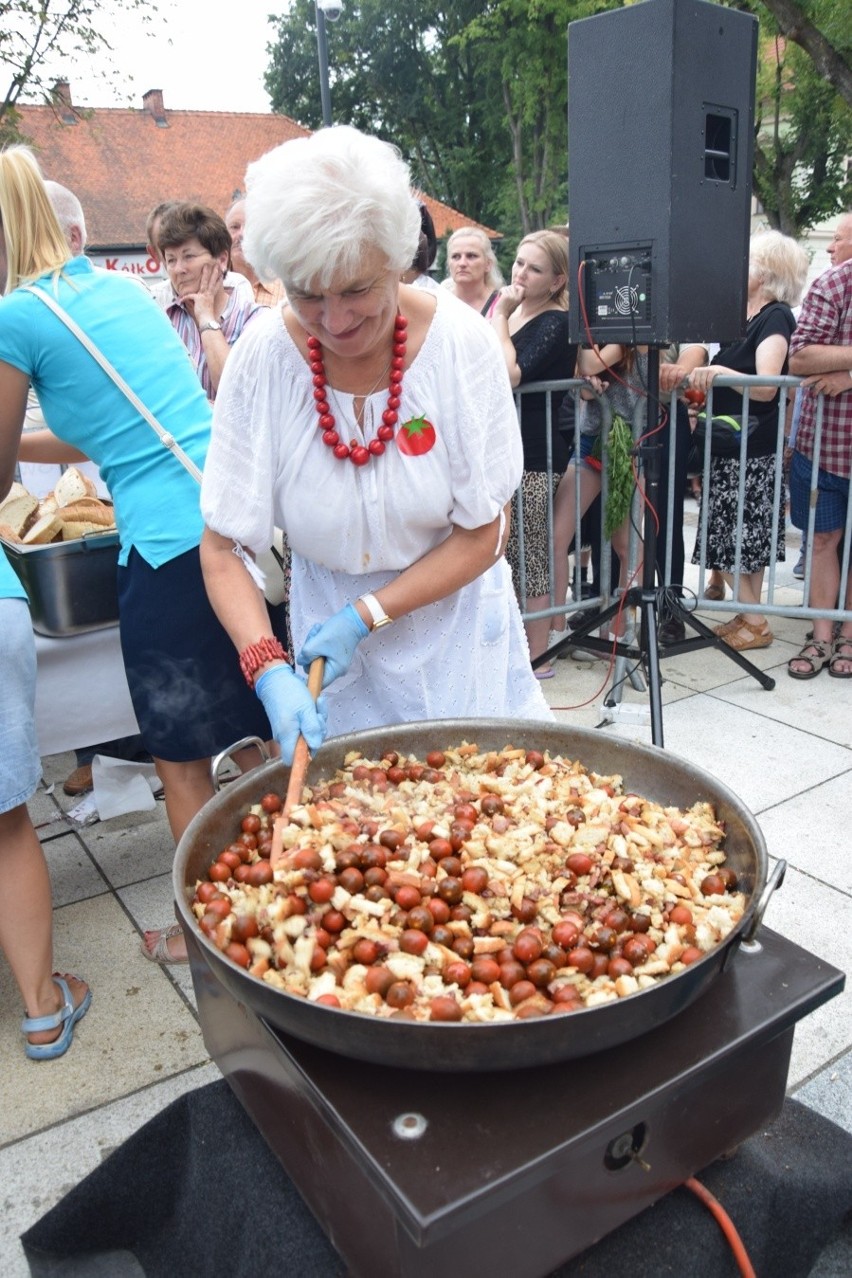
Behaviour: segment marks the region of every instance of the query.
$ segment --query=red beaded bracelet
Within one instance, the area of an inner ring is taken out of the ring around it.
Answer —
[[[289,656],[278,639],[274,637],[263,637],[257,642],[249,645],[239,653],[239,664],[247,683],[250,688],[254,688],[254,676],[261,667],[273,660],[282,660],[289,663]]]

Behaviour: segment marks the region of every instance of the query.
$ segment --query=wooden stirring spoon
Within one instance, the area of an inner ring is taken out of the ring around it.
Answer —
[[[285,855],[282,843],[282,830],[288,824],[290,811],[294,805],[300,801],[311,756],[305,739],[300,733],[295,748],[283,809],[274,822],[270,861],[273,871]],[[321,691],[326,658],[318,657],[310,665],[307,687],[313,699],[317,700]]]

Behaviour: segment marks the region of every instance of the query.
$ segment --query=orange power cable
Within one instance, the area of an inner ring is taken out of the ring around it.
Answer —
[[[693,1176],[683,1182],[712,1213],[729,1243],[736,1263],[743,1278],[756,1278],[756,1274],[737,1229],[723,1207],[711,1192]]]

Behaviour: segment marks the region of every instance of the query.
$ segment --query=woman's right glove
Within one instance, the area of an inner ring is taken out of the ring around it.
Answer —
[[[312,754],[320,747],[327,734],[327,710],[324,696],[315,703],[304,681],[297,676],[291,666],[282,663],[264,672],[256,681],[254,687],[265,708],[275,740],[280,744],[283,762],[291,765],[297,740],[300,734],[304,737]]]

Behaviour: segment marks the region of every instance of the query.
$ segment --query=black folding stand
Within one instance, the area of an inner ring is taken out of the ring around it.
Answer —
[[[648,347],[648,428],[636,451],[640,459],[645,481],[645,509],[643,525],[643,578],[641,587],[632,587],[606,608],[592,615],[532,662],[533,669],[559,656],[566,648],[576,646],[605,655],[615,654],[640,663],[645,669],[649,690],[653,745],[663,748],[663,733],[658,622],[660,591],[656,585],[659,496],[663,445],[659,437],[668,430],[674,448],[673,423],[668,420],[661,429],[653,430],[650,425],[653,413],[660,426],[659,373],[659,346]],[[697,637],[666,645],[664,655],[668,657],[713,646],[752,676],[767,690],[775,688],[775,681],[722,639],[690,610],[670,591],[666,591],[665,618],[680,621],[694,631]],[[601,639],[590,634],[627,607],[636,607],[640,613],[639,644]]]

